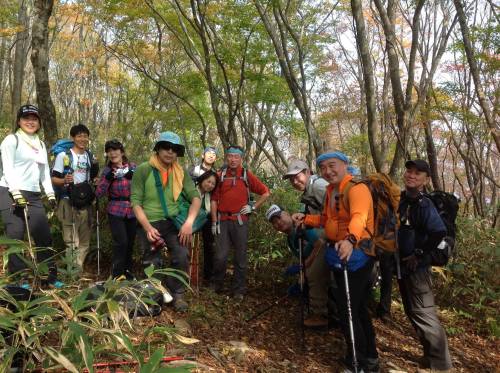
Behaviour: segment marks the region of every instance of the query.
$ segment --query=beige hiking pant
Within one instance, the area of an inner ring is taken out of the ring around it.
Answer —
[[[82,272],[86,256],[89,250],[91,236],[92,218],[92,206],[81,209],[77,209],[72,206],[68,198],[64,198],[59,200],[57,211],[57,218],[61,221],[62,227],[63,238],[66,248],[66,256],[72,258],[72,263],[77,265]]]

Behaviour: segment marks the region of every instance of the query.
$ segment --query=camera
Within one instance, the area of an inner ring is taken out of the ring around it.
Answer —
[[[166,249],[166,244],[163,238],[161,237],[151,243],[151,251],[154,252],[158,251],[159,250]]]

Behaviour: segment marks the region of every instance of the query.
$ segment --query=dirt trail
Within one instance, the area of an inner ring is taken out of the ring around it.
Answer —
[[[247,318],[271,304],[286,292],[286,285],[278,282],[269,287],[270,281],[263,282],[250,280],[250,291],[244,301],[238,304],[226,295],[216,295],[204,287],[199,297],[192,297],[192,306],[187,319],[191,327],[191,336],[200,340],[189,352],[200,362],[220,372],[338,372],[341,366],[339,360],[344,354],[344,345],[343,338],[339,330],[317,331],[306,330],[304,350],[301,346],[300,319],[300,304],[298,299],[288,298],[252,322],[245,322]],[[393,321],[387,324],[374,319],[381,364],[381,372],[397,371],[417,372],[417,362],[421,354],[421,349],[411,326],[407,320],[397,299],[393,304]],[[473,331],[474,325],[461,325],[465,332],[449,338],[451,352],[456,372],[497,372],[500,365],[500,350],[498,341],[476,335]],[[180,316],[173,313],[169,307],[162,317],[175,318]],[[237,348],[229,341],[240,341],[243,347]],[[448,325],[446,319],[442,317],[445,329]]]

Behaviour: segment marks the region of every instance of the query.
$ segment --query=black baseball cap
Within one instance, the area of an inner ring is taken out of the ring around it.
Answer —
[[[111,139],[113,140],[108,140],[105,144],[105,151],[106,153],[109,149],[113,149],[117,150],[118,149],[124,151],[124,149],[123,145],[120,141],[116,139]]]
[[[428,163],[424,160],[420,159],[415,159],[417,160],[410,160],[405,163],[406,170],[413,167],[417,169],[418,171],[425,172],[429,175],[430,175],[430,167]]]
[[[30,104],[28,104],[20,107],[17,113],[17,120],[18,120],[22,117],[28,116],[29,115],[33,115],[37,116],[39,120],[41,119],[40,116],[38,107],[35,106]]]

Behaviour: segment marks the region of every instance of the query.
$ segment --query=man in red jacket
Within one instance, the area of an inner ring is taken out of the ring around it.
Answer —
[[[213,289],[219,293],[222,289],[229,251],[232,244],[235,250],[234,261],[234,277],[232,290],[234,298],[239,301],[243,300],[246,289],[247,258],[248,223],[250,214],[259,208],[270,195],[268,187],[261,182],[254,174],[242,167],[242,159],[244,152],[240,146],[232,145],[226,149],[226,159],[227,167],[218,172],[219,182],[211,197],[212,232],[216,238],[216,249],[214,263]],[[254,204],[250,204],[250,193],[254,193],[260,196]]]

